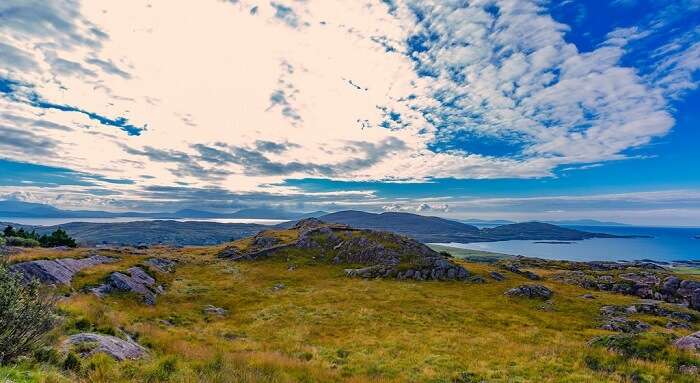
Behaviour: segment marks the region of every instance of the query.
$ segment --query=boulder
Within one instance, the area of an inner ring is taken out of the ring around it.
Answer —
[[[531,280],[541,280],[542,278],[538,275],[530,271],[525,270],[521,270],[517,265],[511,264],[505,264],[501,266],[504,269],[523,276]]]
[[[606,320],[601,326],[602,329],[612,331],[627,333],[637,333],[645,331],[649,329],[651,326],[644,322],[623,317],[613,317]]]
[[[221,250],[217,255],[217,257],[222,258],[237,258],[242,256],[243,254],[239,249],[233,246],[229,246]]]
[[[138,267],[133,267],[127,270],[130,275],[119,272],[112,273],[107,279],[104,284],[92,290],[96,295],[100,296],[117,291],[121,292],[134,293],[142,296],[144,302],[149,305],[154,305],[156,302],[156,295],[162,292],[162,288],[155,287],[156,280],[149,275],[142,269]]]
[[[104,353],[119,361],[123,361],[129,359],[135,360],[144,357],[147,353],[146,349],[135,342],[131,340],[124,340],[113,336],[91,333],[80,333],[69,337],[64,343],[64,347],[68,349],[79,349],[81,356],[87,356],[99,353]]]
[[[673,343],[676,348],[692,351],[700,351],[700,331],[688,335],[678,339]]]
[[[206,314],[223,316],[227,314],[228,312],[226,309],[218,307],[212,305],[208,305],[204,307],[203,312]]]
[[[177,263],[172,260],[160,258],[151,258],[146,261],[145,264],[152,267],[158,271],[165,273],[169,273],[173,271]]]
[[[671,276],[664,279],[662,286],[661,284],[661,292],[666,293],[664,294],[674,295],[680,286],[681,280],[675,276]]]
[[[22,274],[24,279],[28,281],[35,279],[43,283],[69,285],[74,275],[80,270],[102,264],[115,262],[118,259],[99,255],[94,255],[89,257],[80,259],[66,258],[51,260],[39,260],[20,263],[10,266],[11,270]]]
[[[505,295],[512,297],[521,297],[539,299],[548,299],[552,297],[553,293],[550,289],[544,286],[540,285],[521,285],[505,292]]]
[[[494,271],[489,274],[493,279],[497,281],[501,281],[505,280],[505,276],[498,272]]]

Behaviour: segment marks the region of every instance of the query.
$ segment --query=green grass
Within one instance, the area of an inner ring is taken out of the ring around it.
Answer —
[[[454,257],[474,262],[483,262],[492,263],[502,259],[512,258],[512,256],[510,255],[492,252],[459,248],[444,245],[430,244],[429,247],[434,250],[440,252],[445,252],[449,253]]]
[[[596,291],[596,300],[581,299],[586,290],[552,281],[541,282],[555,292],[551,303],[508,298],[502,294],[510,287],[532,282],[510,272],[502,283],[487,277],[494,265],[459,260],[470,272],[487,278],[487,284],[350,279],[343,276],[343,267],[309,260],[301,250],[293,250],[268,259],[239,263],[215,258],[217,248],[191,248],[179,250],[154,249],[152,254],[179,260],[174,274],[157,274],[157,279],[167,287],[156,306],[147,306],[130,296],[114,295],[102,299],[81,292],[81,288],[100,280],[109,272],[142,262],[145,258],[122,255],[120,262],[83,271],[74,281],[71,296],[59,303],[67,318],[58,335],[64,335],[85,329],[131,336],[149,349],[149,359],[119,363],[99,354],[81,362],[79,370],[60,373],[69,381],[86,382],[460,382],[485,380],[491,382],[623,382],[639,376],[660,382],[691,381],[677,372],[677,361],[688,356],[670,349],[669,341],[684,330],[666,330],[661,322],[653,323],[653,351],[664,357],[650,358],[623,355],[612,347],[588,344],[592,339],[612,333],[598,329],[600,305],[634,303],[632,297]],[[201,310],[209,304],[229,310],[225,317],[207,315]],[[41,379],[50,373],[35,366],[29,373]],[[287,286],[279,291],[272,288],[279,283]],[[290,262],[298,267],[289,271]]]

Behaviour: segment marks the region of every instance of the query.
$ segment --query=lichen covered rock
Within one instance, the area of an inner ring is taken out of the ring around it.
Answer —
[[[540,285],[536,285],[521,285],[517,287],[511,289],[505,292],[505,295],[512,297],[521,297],[535,299],[550,299],[554,293],[550,289],[544,286]]]
[[[81,270],[102,264],[115,262],[117,259],[100,255],[94,255],[89,257],[80,259],[66,258],[51,260],[39,260],[20,263],[14,265],[10,267],[11,270],[22,274],[27,281],[34,279],[38,280],[43,283],[52,284],[61,284],[66,285],[70,284],[74,275]]]
[[[104,353],[119,361],[123,361],[129,359],[134,360],[143,358],[147,354],[147,350],[137,343],[131,340],[126,340],[111,336],[93,333],[80,333],[69,337],[64,343],[65,349],[72,349],[76,351],[84,357],[99,353]]]

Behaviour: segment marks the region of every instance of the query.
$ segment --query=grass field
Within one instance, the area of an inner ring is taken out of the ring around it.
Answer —
[[[581,298],[587,291],[573,286],[544,281],[556,293],[551,301],[513,299],[502,295],[509,288],[530,281],[510,272],[502,283],[487,277],[494,265],[459,260],[470,271],[485,278],[488,283],[442,282],[418,282],[351,279],[344,277],[342,267],[303,261],[295,254],[250,262],[233,262],[215,258],[216,248],[160,249],[149,250],[155,256],[175,259],[180,263],[173,274],[156,274],[167,289],[155,306],[147,306],[131,295],[113,295],[102,299],[82,292],[111,273],[143,262],[143,256],[119,255],[120,262],[85,270],[75,278],[68,297],[59,303],[67,319],[54,335],[55,345],[68,334],[88,330],[123,336],[128,333],[151,351],[146,360],[117,363],[103,355],[93,356],[72,372],[64,370],[60,364],[26,362],[11,369],[0,369],[0,380],[16,381],[115,382],[585,382],[629,381],[672,382],[696,381],[690,376],[677,373],[678,362],[693,359],[668,347],[671,338],[687,334],[689,330],[666,330],[659,318],[645,318],[664,339],[652,357],[623,357],[603,347],[589,346],[591,338],[612,333],[599,329],[598,307],[607,304],[627,304],[635,301],[632,297],[598,292],[594,300]],[[206,304],[227,309],[226,316],[204,314]],[[50,257],[42,250],[31,250],[21,258]],[[83,254],[79,251],[60,253],[64,256]],[[284,288],[272,289],[282,283]]]

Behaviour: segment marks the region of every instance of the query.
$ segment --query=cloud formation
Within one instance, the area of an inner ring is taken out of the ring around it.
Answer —
[[[132,2],[29,1],[9,0],[0,3],[0,129],[6,138],[0,144],[0,159],[62,167],[111,179],[133,180],[115,191],[149,200],[163,196],[148,189],[166,185],[244,195],[261,191],[293,196],[295,189],[283,186],[285,179],[311,177],[354,182],[428,182],[435,178],[480,179],[553,177],[559,169],[583,171],[637,156],[636,151],[667,135],[674,126],[674,104],[696,88],[700,60],[700,39],[697,28],[683,24],[683,17],[700,15],[698,1],[656,2],[653,11],[628,25],[617,25],[589,46],[577,45],[572,36],[587,16],[565,22],[554,17],[551,3],[537,0],[406,1],[224,1],[206,0],[197,5],[156,0],[147,4]],[[411,211],[450,213],[458,208],[451,203],[411,203]],[[618,1],[611,7],[634,8],[636,2]]]

